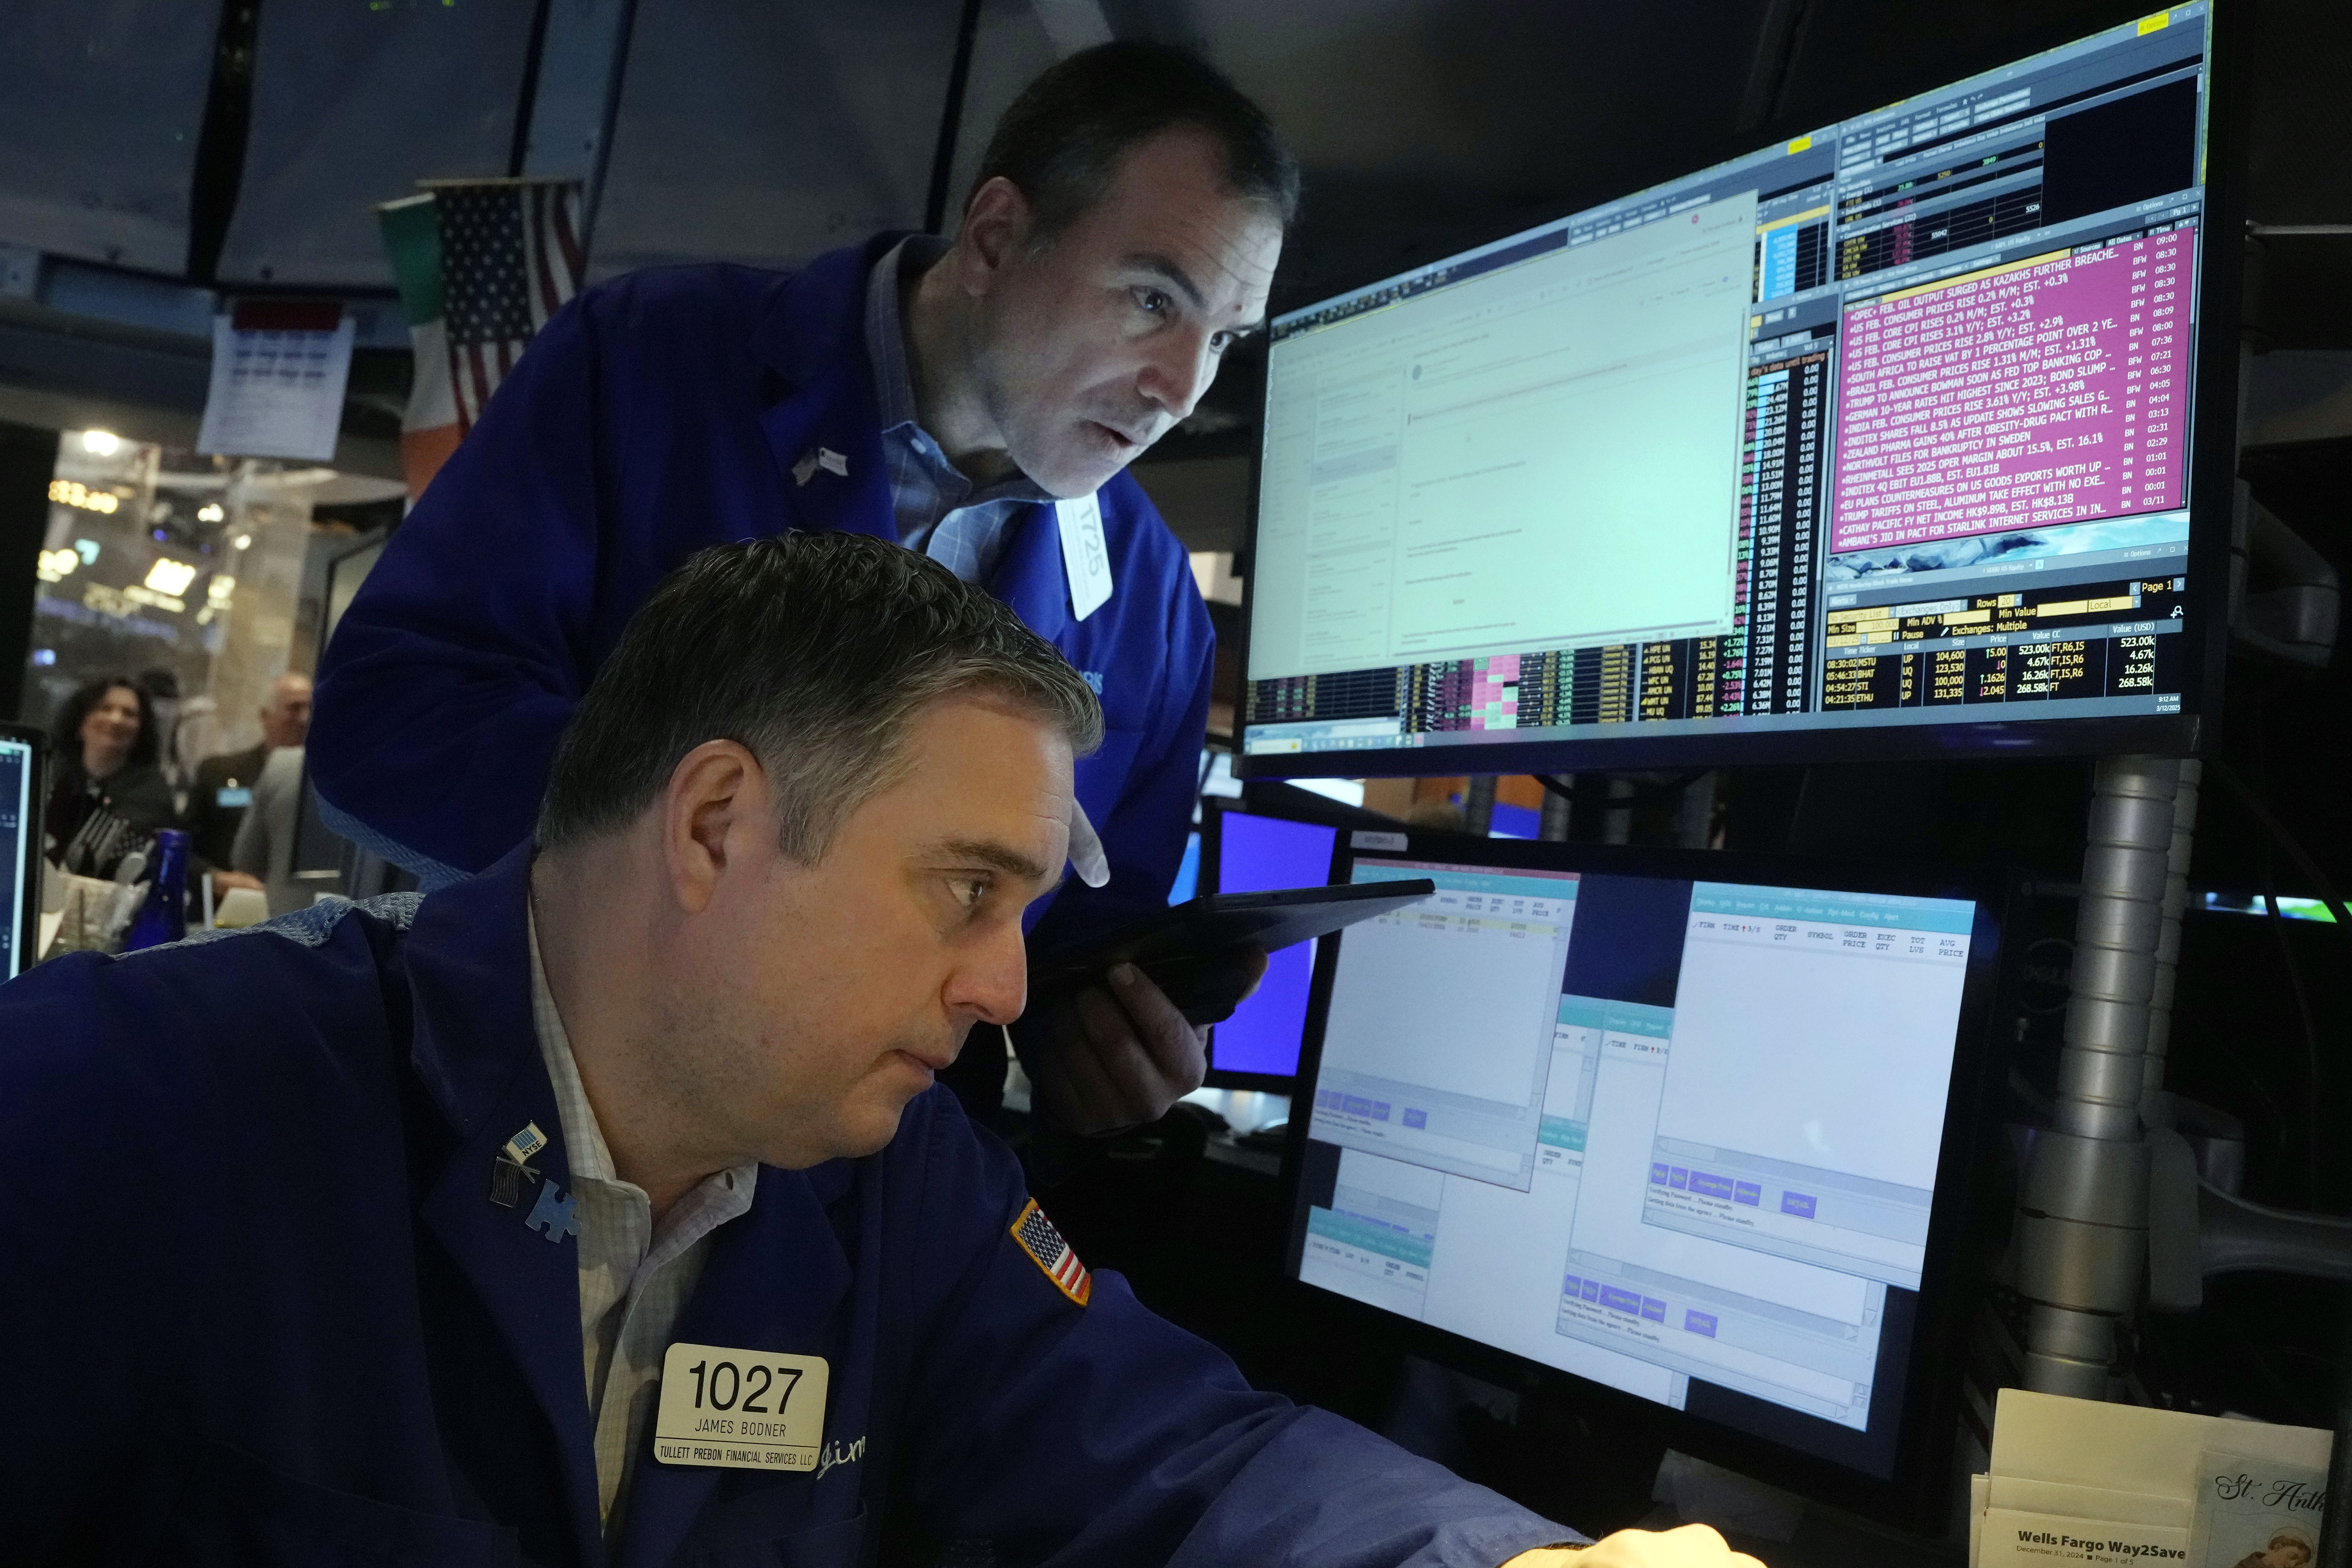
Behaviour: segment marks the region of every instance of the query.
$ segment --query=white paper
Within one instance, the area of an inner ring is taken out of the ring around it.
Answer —
[[[1989,1507],[1981,1521],[1978,1568],[2180,1568],[2186,1562],[2191,1534],[2187,1527],[2125,1523]]]
[[[2128,1523],[2186,1528],[2193,1522],[2193,1500],[2187,1497],[2120,1490],[2066,1482],[1997,1474],[1988,1477],[1987,1503],[1989,1507]]]
[[[333,331],[236,330],[229,313],[215,314],[210,385],[197,450],[207,455],[272,457],[324,462],[333,459],[354,339],[354,319],[346,311]]]
[[[1998,1395],[1990,1473],[2185,1499],[2192,1498],[2202,1455],[2210,1447],[2287,1463],[2326,1467],[2331,1435],[2325,1430],[2231,1420],[2003,1388]]]
[[[1114,586],[1097,496],[1091,495],[1057,502],[1056,510],[1074,616],[1081,622],[1110,597]]]

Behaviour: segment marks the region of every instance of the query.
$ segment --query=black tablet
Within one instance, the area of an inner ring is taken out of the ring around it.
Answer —
[[[1033,957],[1029,983],[1034,994],[1091,982],[1114,963],[1132,963],[1150,977],[1194,1024],[1220,1022],[1242,998],[1234,990],[1229,955],[1250,947],[1271,952],[1407,907],[1435,892],[1434,882],[1423,878],[1361,886],[1325,886],[1202,896],[1115,929],[1105,935]]]

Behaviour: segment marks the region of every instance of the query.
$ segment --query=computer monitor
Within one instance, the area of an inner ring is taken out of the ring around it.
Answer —
[[[1991,877],[1843,869],[1815,860],[1355,831],[1334,861],[1342,882],[1431,878],[1434,897],[1327,940],[1317,967],[1292,1126],[1287,1272],[1343,1314],[1369,1310],[1410,1321],[1433,1354],[1539,1378],[1573,1377],[1583,1397],[1651,1401],[1682,1448],[1777,1484],[1892,1518],[1916,1517],[1943,1484],[1956,1411],[1951,1347],[1970,1152],[1979,1145],[2004,890]]]
[[[46,803],[45,769],[47,741],[38,731],[0,723],[0,983],[22,972],[37,955],[43,859],[42,826]]]
[[[1316,944],[1308,942],[1270,953],[1267,971],[1256,992],[1212,1030],[1209,1046],[1210,1082],[1213,1087],[1288,1090],[1297,1071],[1306,1020]],[[1297,820],[1205,802],[1202,819],[1203,859],[1218,893],[1270,890],[1327,884],[1339,828],[1327,823]]]
[[[1497,773],[2033,752],[2188,751],[2211,724],[2224,647],[2236,375],[2237,198],[2211,45],[2241,18],[2231,1],[2178,5],[1274,319],[1246,603],[1242,775]]]

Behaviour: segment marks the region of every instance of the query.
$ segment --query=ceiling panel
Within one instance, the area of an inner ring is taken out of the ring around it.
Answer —
[[[686,258],[790,265],[884,228],[919,226],[961,9],[955,0],[836,0],[822,5],[743,5],[738,0],[640,0],[594,243],[593,277]]]
[[[188,244],[188,201],[218,21],[218,5],[209,0],[8,0],[0,5],[0,240],[67,256],[176,275],[184,267]]]
[[[252,111],[242,184],[218,269],[223,280],[390,288],[391,282],[371,205],[411,194],[417,179],[503,175],[507,169],[533,8],[530,4],[457,0],[305,0],[261,6],[254,72]]]

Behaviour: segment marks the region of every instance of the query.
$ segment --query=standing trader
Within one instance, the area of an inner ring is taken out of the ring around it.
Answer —
[[[525,837],[562,724],[656,579],[699,547],[802,529],[862,531],[923,552],[1004,601],[1084,674],[1106,710],[1105,744],[1077,766],[1076,796],[1108,856],[1109,886],[1066,893],[1036,944],[1163,903],[1187,837],[1213,662],[1213,637],[1182,550],[1124,467],[1192,410],[1234,339],[1258,327],[1297,193],[1297,171],[1262,112],[1202,62],[1155,46],[1113,43],[1070,58],[1033,82],[999,123],[952,241],[886,235],[787,274],[719,266],[649,269],[588,291],[548,323],[404,525],[341,623],[325,660],[310,762],[331,827],[439,883],[488,867]],[[1150,981],[1039,1000],[1019,1045],[1046,1104],[1081,1130],[1150,1120],[1202,1080],[1203,1040]]]
[[[220,886],[263,889],[261,879],[231,869],[237,834],[270,752],[304,746],[310,724],[313,692],[310,677],[288,670],[272,684],[270,700],[257,711],[263,738],[254,748],[206,757],[196,766],[185,816],[198,871],[210,868]]]
[[[589,690],[557,754],[536,837],[481,876],[431,895],[331,905],[249,931],[112,960],[76,953],[0,988],[0,1340],[21,1347],[0,1436],[0,1508],[11,1563],[862,1565],[926,1535],[957,1562],[1532,1567],[1568,1532],[1340,1419],[1249,1388],[1225,1357],[1146,1310],[1116,1276],[1090,1277],[1027,1195],[1012,1156],[931,1086],[970,1026],[1018,1014],[1025,979],[1022,910],[1055,883],[1066,850],[1073,758],[1100,740],[1100,709],[1076,672],[998,602],[895,545],[836,534],[722,546],[695,557],[652,596]],[[1758,1568],[1701,1529],[1612,1537],[1581,1560],[1592,1568]]]

